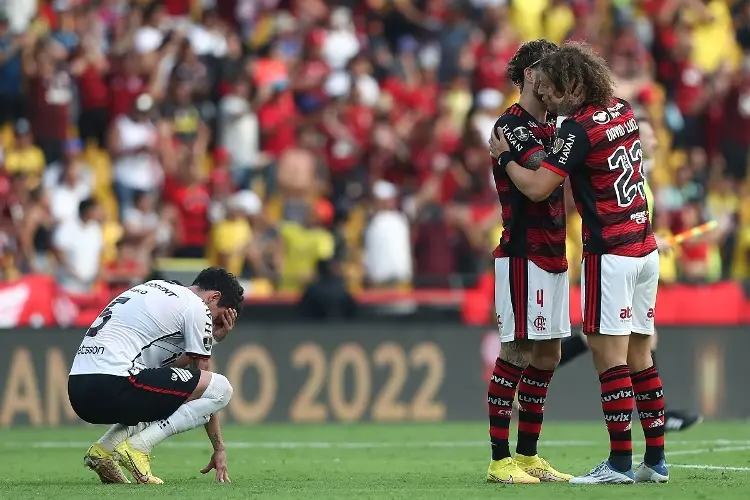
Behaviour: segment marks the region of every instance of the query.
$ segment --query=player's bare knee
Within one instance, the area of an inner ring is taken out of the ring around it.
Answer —
[[[628,348],[627,362],[632,372],[638,372],[649,368],[653,365],[653,361],[651,353],[653,343],[651,336],[636,334],[632,334]]]
[[[530,363],[536,368],[543,370],[555,370],[560,362],[561,356],[561,339],[551,339],[553,340],[535,341],[532,349]]]
[[[613,367],[627,364],[628,356],[628,336],[621,336],[597,334],[588,334],[588,344],[593,356],[594,364],[598,373],[602,373],[607,370]]]
[[[501,345],[500,359],[516,366],[524,368],[528,365],[531,356],[532,344],[530,341],[524,340],[513,340],[515,341],[505,342]]]

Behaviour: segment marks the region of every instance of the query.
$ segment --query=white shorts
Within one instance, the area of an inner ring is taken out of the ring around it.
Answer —
[[[568,337],[571,333],[569,306],[569,283],[567,271],[560,273],[551,273],[541,269],[533,261],[520,257],[495,258],[495,296],[496,316],[501,342],[509,342],[515,340],[547,340]]]
[[[643,257],[628,257],[608,254],[586,256],[583,261],[581,281],[582,285],[581,296],[584,333],[598,333],[608,335],[628,335],[632,332],[647,335],[654,334],[654,318],[660,267],[658,250]]]

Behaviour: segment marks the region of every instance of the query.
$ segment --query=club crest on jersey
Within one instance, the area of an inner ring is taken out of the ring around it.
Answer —
[[[529,139],[530,134],[528,129],[527,128],[523,126],[518,126],[520,127],[516,127],[513,131],[514,135],[521,141],[525,141]]]
[[[553,151],[552,149],[553,154],[557,154],[562,150],[564,145],[564,141],[563,139],[558,137],[555,141],[553,147]]]
[[[203,340],[204,347],[207,352],[210,352],[212,348],[213,344],[213,337],[204,337]]]
[[[602,125],[608,123],[611,119],[609,114],[606,112],[601,110],[596,112],[592,115],[592,119],[597,123]]]

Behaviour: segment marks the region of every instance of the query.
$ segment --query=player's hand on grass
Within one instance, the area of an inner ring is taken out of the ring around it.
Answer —
[[[213,337],[220,342],[232,330],[235,325],[237,317],[237,311],[230,308],[223,313],[214,323]]]
[[[499,127],[498,129],[494,130],[490,137],[488,142],[489,146],[489,152],[493,158],[497,158],[504,152],[509,151],[509,147],[502,131]]]
[[[216,470],[216,482],[220,483],[231,482],[227,469],[227,459],[225,450],[214,451],[214,452],[208,465],[199,471],[204,475],[214,469]]]

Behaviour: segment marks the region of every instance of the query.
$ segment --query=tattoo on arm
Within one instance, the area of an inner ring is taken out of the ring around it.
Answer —
[[[209,435],[209,439],[215,451],[216,450],[220,448],[222,444],[222,441],[220,436],[218,433],[214,433]]]
[[[537,170],[548,154],[544,150],[540,150],[533,153],[523,162],[522,167],[532,170]]]

